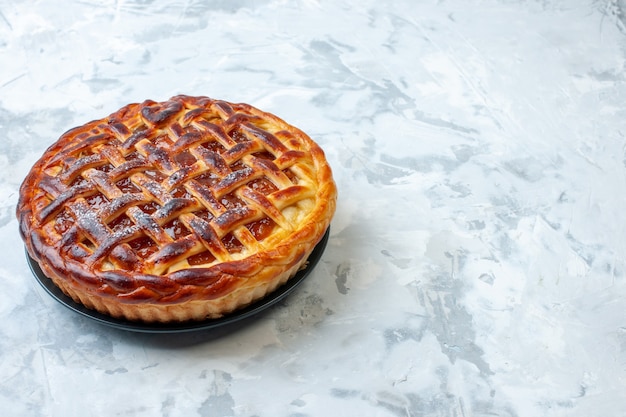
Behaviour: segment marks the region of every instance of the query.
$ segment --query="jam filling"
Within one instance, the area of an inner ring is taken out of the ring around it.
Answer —
[[[195,212],[194,215],[206,221],[206,222],[210,222],[214,217],[208,210],[200,210],[202,211]]]
[[[140,193],[141,189],[134,184],[130,179],[131,178],[123,178],[116,183],[116,185],[120,190],[121,191],[125,193]]]
[[[104,195],[100,193],[95,194],[84,198],[87,202],[94,210],[98,210],[105,206],[105,205],[109,203],[109,201]]]
[[[133,240],[128,243],[131,248],[136,254],[139,257],[144,259],[148,257],[152,254],[156,252],[158,248],[154,241],[150,237],[144,236]]]
[[[177,240],[182,237],[186,236],[190,234],[189,230],[187,229],[181,221],[176,218],[162,226],[167,234],[175,240]]]
[[[222,144],[215,140],[211,141],[209,141],[200,145],[202,146],[208,150],[211,151],[221,154],[225,152],[226,150],[224,146]]]
[[[217,183],[220,179],[217,175],[211,172],[206,172],[194,178],[197,182],[210,188],[212,186]]]
[[[238,160],[236,161],[230,165],[230,169],[233,171],[239,171],[244,169],[249,168],[247,165],[240,160]]]
[[[241,252],[244,246],[243,245],[232,233],[228,233],[222,238],[222,242],[227,250],[231,253],[236,253]]]
[[[185,198],[190,199],[194,197],[187,191],[187,190],[184,186],[180,186],[171,191],[170,194],[175,198]]]
[[[205,251],[198,254],[189,257],[188,259],[188,263],[193,266],[203,264],[208,264],[212,262],[216,259],[210,251]]]
[[[108,163],[100,166],[96,167],[96,169],[105,173],[110,172],[113,168],[114,170],[114,166]]]
[[[148,170],[143,172],[147,177],[155,181],[156,182],[162,182],[168,176],[158,171]]]
[[[248,183],[248,187],[264,195],[267,195],[278,190],[274,183],[265,177],[262,177],[251,181]]]
[[[196,159],[189,151],[183,151],[185,152],[178,153],[174,158],[175,161],[179,166],[184,167],[193,165],[197,160]]]
[[[246,226],[251,233],[257,241],[261,241],[270,235],[275,225],[274,221],[266,217],[248,224]]]
[[[66,208],[57,215],[54,227],[57,233],[61,235],[65,233],[74,223],[74,219]]]
[[[283,172],[290,180],[293,184],[298,184],[298,179],[297,175],[293,173],[290,169],[284,169]]]
[[[151,214],[157,211],[160,207],[161,206],[154,202],[150,202],[150,203],[139,205],[138,208],[147,214]]]
[[[124,231],[133,226],[134,222],[130,218],[124,214],[117,217],[108,224],[109,228],[115,233]]]
[[[253,156],[260,159],[264,159],[274,161],[275,159],[274,155],[269,152],[265,151],[262,152],[252,153]]]
[[[236,142],[239,143],[249,141],[245,134],[240,131],[236,129],[233,129],[233,130],[229,132],[229,136]]]
[[[231,193],[230,193],[223,196],[220,201],[225,208],[228,209],[238,208],[245,207],[246,205],[243,201],[233,194]]]

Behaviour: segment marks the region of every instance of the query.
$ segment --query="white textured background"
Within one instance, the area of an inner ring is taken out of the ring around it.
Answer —
[[[258,1],[0,1],[0,359],[0,414],[6,416],[434,416],[626,416],[626,221],[624,217],[626,202],[626,0]],[[14,214],[18,186],[31,165],[64,130],[110,113],[129,102],[166,99],[180,93],[247,102],[276,114],[307,132],[323,146],[333,167],[340,195],[330,241],[318,268],[290,298],[255,319],[218,331],[166,336],[135,334],[104,327],[63,308],[40,289],[28,269]]]

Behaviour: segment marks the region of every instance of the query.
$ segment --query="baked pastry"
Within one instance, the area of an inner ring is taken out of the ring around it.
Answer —
[[[306,265],[306,259],[323,236],[335,211],[336,187],[322,149],[304,133],[275,116],[245,104],[235,104],[203,97],[177,96],[165,102],[148,101],[128,105],[104,119],[93,121],[64,133],[35,164],[21,185],[17,213],[27,252],[60,289],[75,301],[110,316],[136,321],[166,323],[217,318],[248,305],[275,290]]]

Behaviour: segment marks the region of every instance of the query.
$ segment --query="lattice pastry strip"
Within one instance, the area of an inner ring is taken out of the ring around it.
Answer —
[[[335,207],[336,190],[329,167],[320,148],[303,133],[275,116],[244,104],[234,104],[202,97],[178,96],[160,104],[152,101],[128,105],[110,116],[69,131],[47,150],[28,175],[21,188],[17,212],[27,249],[58,286],[75,299],[90,307],[116,316],[149,321],[166,321],[215,317],[242,306],[284,282],[301,266],[330,223]]]

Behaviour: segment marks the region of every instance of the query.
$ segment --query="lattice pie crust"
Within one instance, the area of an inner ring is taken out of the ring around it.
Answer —
[[[150,101],[128,105],[108,117],[68,131],[42,155],[21,185],[17,214],[28,253],[54,283],[77,302],[113,317],[149,322],[187,321],[221,317],[266,296],[304,267],[307,258],[328,227],[335,210],[336,189],[329,166],[320,147],[304,133],[275,116],[245,104],[235,104],[203,97],[177,96],[161,103]]]

